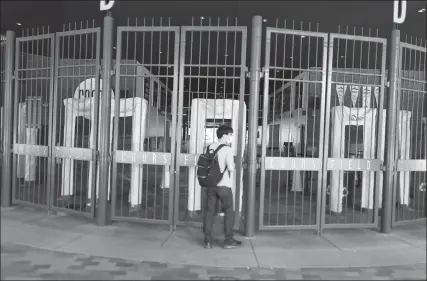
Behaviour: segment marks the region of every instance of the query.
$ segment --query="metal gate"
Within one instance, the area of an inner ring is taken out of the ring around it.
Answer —
[[[329,39],[327,97],[326,105],[325,140],[322,209],[322,228],[341,227],[376,228],[378,224],[378,211],[382,188],[382,174],[381,170],[383,157],[385,125],[383,121],[384,110],[383,101],[386,78],[385,64],[386,60],[386,39],[372,37],[338,34],[330,34]]]
[[[209,17],[209,26],[185,26],[181,28],[179,93],[177,131],[176,143],[177,148],[174,211],[175,215],[174,224],[183,224],[200,225],[203,219],[206,200],[206,190],[199,186],[196,175],[197,156],[205,151],[208,145],[217,140],[216,129],[220,124],[228,124],[232,126],[234,131],[232,148],[235,156],[236,170],[233,176],[236,183],[234,187],[235,228],[239,227],[240,213],[242,209],[243,161],[244,152],[246,147],[246,122],[247,104],[249,100],[245,98],[246,52],[247,28],[240,26],[228,26],[228,21],[226,26],[213,26]],[[221,213],[221,208],[218,204],[218,213]]]
[[[49,172],[49,131],[51,127],[51,103],[53,87],[54,66],[53,62],[54,54],[54,34],[32,35],[27,34],[27,37],[16,38],[15,67],[15,80],[13,129],[13,162],[12,185],[13,189],[12,202],[22,204],[34,205],[49,208],[50,185]]]
[[[400,58],[399,56],[400,70],[399,76],[400,80],[399,87],[398,113],[396,141],[397,169],[397,175],[395,179],[394,191],[393,195],[394,209],[393,222],[398,223],[421,219],[425,219],[426,215],[426,173],[427,141],[426,118],[427,114],[426,63],[426,51],[425,42],[420,41],[413,44],[400,42]]]
[[[115,99],[112,110],[112,119],[114,119],[114,135],[112,181],[112,220],[135,220],[154,223],[172,223],[173,211],[175,145],[178,79],[179,45],[179,27],[161,26],[118,27],[117,38],[117,49],[115,67]]]
[[[76,212],[94,216],[94,208],[88,208],[90,195],[94,193],[89,190],[95,183],[95,171],[96,141],[93,137],[97,134],[98,106],[98,95],[100,55],[100,28],[79,29],[51,34],[33,35],[16,39],[14,112],[13,153],[13,203],[41,206],[50,210],[65,210],[69,212]]]
[[[243,164],[247,147],[247,126],[249,95],[245,93],[247,37],[247,27],[213,22],[202,17],[197,26],[170,27],[170,20],[167,26],[145,26],[118,26],[111,86],[112,103],[110,125],[111,158],[98,161],[99,122],[102,118],[99,105],[102,96],[101,63],[101,28],[91,27],[46,34],[40,30],[16,39],[13,106],[13,141],[12,202],[77,213],[94,218],[98,194],[95,187],[99,179],[97,163],[110,164],[108,178],[113,220],[138,221],[169,224],[173,227],[184,224],[201,225],[206,197],[196,178],[197,157],[216,139],[216,128],[221,124],[230,124],[235,130],[232,148],[235,155],[235,229],[239,226],[243,194]],[[284,229],[316,229],[340,227],[374,228],[378,225],[382,202],[385,121],[384,93],[386,85],[386,39],[376,37],[294,30],[276,27],[266,29],[262,123],[257,145],[261,152],[259,211],[259,226],[261,230]],[[426,217],[426,105],[426,48],[416,44],[400,43],[400,77],[396,144],[397,166],[396,187],[394,191],[394,223],[421,219]],[[4,140],[4,56],[5,42],[1,42],[0,142]]]
[[[65,210],[69,212],[77,212],[94,218],[95,210],[94,206],[95,198],[96,162],[98,117],[99,113],[100,67],[100,28],[88,28],[86,29],[65,31],[56,33],[54,80],[53,96],[49,103],[52,111],[52,122],[50,126],[50,141],[52,161],[50,166],[51,176],[51,210]]]
[[[261,171],[261,181],[259,209],[259,226],[261,230],[266,229],[297,228],[301,229],[308,228],[313,229],[317,228],[320,221],[322,161],[323,147],[325,105],[327,48],[327,34],[325,33],[274,28],[267,28],[266,34],[264,95],[263,104]]]

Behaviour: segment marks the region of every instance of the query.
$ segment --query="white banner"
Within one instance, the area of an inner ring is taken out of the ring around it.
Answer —
[[[379,99],[379,89],[380,91],[379,87],[374,87],[374,94],[377,105],[378,107]]]
[[[362,107],[369,108],[372,106],[370,104],[371,100],[371,87],[369,86],[363,86],[362,89]]]
[[[336,89],[338,97],[340,107],[343,103],[343,98],[347,89],[348,85],[336,84]]]
[[[357,100],[358,98],[360,87],[361,86],[351,86],[351,94],[352,106],[355,107],[356,105]]]

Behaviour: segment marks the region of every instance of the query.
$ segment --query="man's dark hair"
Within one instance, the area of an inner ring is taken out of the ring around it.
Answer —
[[[218,128],[216,132],[218,139],[221,139],[223,136],[224,135],[232,134],[233,132],[233,130],[231,126],[225,124],[223,125],[222,125]]]

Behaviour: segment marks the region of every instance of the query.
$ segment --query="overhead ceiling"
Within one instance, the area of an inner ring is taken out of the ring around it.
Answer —
[[[389,1],[129,1],[117,0],[113,9],[114,16],[119,24],[125,24],[128,18],[133,22],[137,16],[141,21],[143,17],[154,18],[165,17],[171,17],[173,25],[191,25],[191,16],[205,16],[238,17],[240,25],[249,25],[253,14],[260,15],[269,20],[270,25],[274,24],[275,18],[302,21],[306,23],[310,22],[314,25],[319,24],[321,31],[336,32],[339,25],[353,27],[378,29],[386,36],[391,26],[392,21],[393,3]],[[18,30],[22,28],[28,28],[49,25],[55,30],[60,29],[65,24],[95,19],[98,25],[102,24],[103,13],[99,11],[99,1],[1,1],[1,28],[2,32],[8,29]],[[426,1],[407,1],[407,15],[406,20],[400,27],[403,33],[416,37],[426,37],[426,13],[418,13],[419,8],[426,8]],[[21,22],[23,26],[16,26],[17,22]]]

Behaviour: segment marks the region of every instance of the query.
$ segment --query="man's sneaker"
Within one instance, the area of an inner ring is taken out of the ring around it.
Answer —
[[[226,249],[230,249],[234,248],[239,247],[242,245],[242,242],[237,240],[234,240],[234,239],[230,241],[225,241],[224,244],[224,248]]]
[[[207,249],[211,249],[212,247],[211,242],[205,242],[204,246],[206,250]]]

